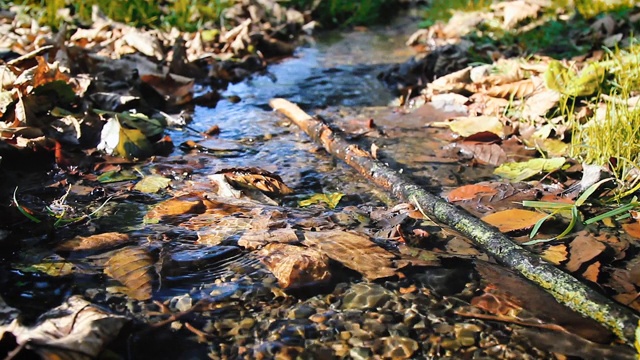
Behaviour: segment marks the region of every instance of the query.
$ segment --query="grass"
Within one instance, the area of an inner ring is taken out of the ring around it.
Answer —
[[[382,0],[364,0],[360,1],[338,0],[325,0],[321,1],[311,0],[290,0],[284,3],[287,6],[292,6],[300,10],[310,9],[317,4],[313,12],[313,17],[325,26],[330,27],[356,25],[369,25],[389,19],[390,12],[398,7],[398,1]]]
[[[55,29],[59,27],[65,19],[59,9],[67,9],[81,22],[89,22],[91,18],[92,6],[98,6],[103,13],[113,20],[140,27],[157,28],[162,28],[166,29],[174,27],[187,31],[199,30],[206,21],[213,21],[217,23],[223,11],[234,4],[235,0],[170,0],[158,2],[143,0],[85,0],[81,1],[61,0],[18,0],[17,4],[28,6],[32,13],[39,19],[42,24],[48,25]]]

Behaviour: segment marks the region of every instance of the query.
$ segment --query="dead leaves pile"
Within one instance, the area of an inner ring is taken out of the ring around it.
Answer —
[[[104,154],[134,159],[142,159],[157,154],[165,154],[172,149],[171,139],[163,135],[167,126],[183,126],[187,119],[175,113],[191,103],[214,107],[219,97],[216,89],[264,69],[268,58],[290,55],[294,48],[292,44],[277,39],[296,35],[304,23],[304,16],[295,10],[283,8],[276,2],[266,1],[253,4],[237,4],[226,13],[225,23],[229,27],[204,29],[194,33],[182,33],[174,29],[168,32],[156,30],[146,31],[109,20],[94,7],[91,25],[85,29],[65,24],[57,34],[24,16],[22,7],[14,6],[0,18],[0,48],[12,50],[0,62],[0,157],[16,166],[24,165],[24,157],[55,155],[56,162],[62,169],[75,169],[97,150]],[[210,93],[194,97],[194,84],[212,85]]]

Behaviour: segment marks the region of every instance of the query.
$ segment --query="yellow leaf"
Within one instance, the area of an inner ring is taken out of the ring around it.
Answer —
[[[453,131],[464,137],[467,137],[480,132],[490,132],[502,137],[504,136],[504,128],[503,124],[498,117],[492,116],[480,116],[478,117],[460,117],[448,122],[435,122],[431,124],[431,126],[440,127],[448,127]]]
[[[511,209],[507,210],[501,211],[483,217],[482,220],[492,225],[497,227],[500,231],[505,233],[515,231],[529,229],[533,227],[538,221],[546,217],[547,214],[526,210],[518,209]]]
[[[565,244],[561,244],[559,245],[551,246],[544,251],[541,255],[542,258],[548,261],[553,264],[558,265],[567,259],[568,252]]]
[[[543,159],[534,159],[524,162],[504,163],[494,170],[494,174],[513,181],[522,181],[543,172],[550,172],[559,169],[566,161],[564,157],[555,157],[557,158]]]
[[[338,204],[340,200],[345,194],[339,193],[331,193],[329,194],[315,194],[306,200],[302,200],[298,202],[299,206],[304,207],[308,206],[322,202],[326,203],[333,210]]]

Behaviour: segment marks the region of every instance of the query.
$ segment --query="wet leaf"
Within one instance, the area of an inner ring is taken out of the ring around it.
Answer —
[[[167,73],[165,76],[161,76],[153,74],[147,74],[140,76],[141,80],[149,85],[167,100],[170,106],[178,105],[182,105],[191,101],[193,93],[194,79],[185,77],[180,75]]]
[[[558,265],[567,259],[568,252],[565,244],[561,244],[559,245],[551,246],[546,249],[541,255],[542,258],[548,261],[553,264]]]
[[[164,222],[170,219],[176,218],[182,220],[186,220],[187,218],[195,215],[204,213],[207,208],[203,201],[201,199],[192,197],[181,197],[177,198],[171,198],[156,205],[145,215],[144,220],[145,223],[156,223],[162,221]]]
[[[0,326],[0,334],[9,333],[13,334],[19,347],[27,347],[44,359],[81,359],[98,358],[107,344],[117,336],[120,330],[129,320],[122,316],[111,314],[83,299],[79,296],[71,296],[61,305],[43,314],[33,326],[24,326],[19,319],[15,320],[8,326]],[[24,357],[16,353],[19,358]]]
[[[468,137],[474,134],[487,131],[495,134],[501,137],[504,136],[504,126],[498,117],[492,116],[480,116],[478,117],[460,117],[448,122],[435,122],[431,124],[431,126],[440,127],[448,127],[453,131],[464,137]]]
[[[116,232],[106,232],[108,233],[97,234],[86,237],[78,236],[72,239],[66,241],[60,244],[56,247],[56,251],[77,251],[100,250],[118,246],[129,241],[129,235]]]
[[[32,271],[37,271],[54,277],[63,276],[69,275],[75,273],[76,267],[73,263],[69,262],[46,262],[44,263],[35,264],[27,268],[22,269],[20,270],[25,272]]]
[[[304,207],[319,203],[321,202],[327,204],[329,208],[334,209],[338,204],[341,199],[345,194],[339,193],[331,193],[327,194],[323,193],[321,194],[315,194],[308,198],[307,199],[298,201],[298,206]]]
[[[527,210],[517,209],[510,209],[508,210],[500,211],[483,217],[482,220],[498,228],[502,232],[506,233],[514,231],[525,230],[532,228],[538,221],[546,217],[547,214]]]
[[[366,279],[371,280],[388,277],[396,275],[396,269],[392,260],[396,256],[378,246],[367,237],[340,230],[327,230],[329,231],[305,232],[303,244],[316,249],[330,258],[341,263],[346,267],[361,273]]]
[[[579,233],[577,237],[570,243],[570,260],[566,265],[566,269],[572,272],[576,271],[586,262],[588,262],[602,253],[607,248],[604,244],[597,240],[589,233]]]
[[[158,175],[151,175],[145,177],[134,186],[134,190],[140,191],[146,193],[156,193],[161,190],[169,186],[171,179],[166,178]]]
[[[238,245],[246,249],[254,250],[269,243],[293,243],[299,241],[294,229],[290,228],[279,228],[281,229],[261,230],[253,230],[245,232],[238,240]]]
[[[506,163],[501,165],[494,170],[494,174],[513,181],[519,182],[534,176],[540,173],[554,171],[562,167],[566,161],[564,157],[556,157],[558,158],[542,159],[532,159],[525,162]]]
[[[279,176],[268,171],[256,168],[232,168],[219,171],[218,174],[223,174],[232,185],[259,190],[270,195],[281,196],[292,194],[293,190],[286,185]]]
[[[100,183],[110,183],[123,181],[136,180],[138,177],[134,173],[126,171],[120,171],[112,170],[104,173],[98,176],[97,179]]]
[[[146,250],[135,247],[128,247],[117,252],[109,259],[105,265],[104,273],[114,279],[122,283],[125,287],[124,292],[131,298],[142,301],[150,299],[152,295],[153,269],[154,260]]]
[[[262,262],[266,264],[268,268],[278,280],[279,285],[283,288],[293,288],[312,285],[329,281],[331,278],[331,274],[329,270],[329,258],[321,252],[317,250],[300,246],[278,243],[272,243],[267,245],[258,252]]]
[[[97,148],[108,154],[112,154],[127,158],[145,158],[152,155],[153,149],[150,143],[141,131],[136,129],[127,129],[123,127],[117,117],[113,117],[108,120],[102,129],[100,143]]]
[[[497,190],[491,187],[483,185],[464,185],[453,190],[448,194],[447,198],[449,202],[453,202],[473,199],[474,198],[479,195],[492,195],[497,193]]]

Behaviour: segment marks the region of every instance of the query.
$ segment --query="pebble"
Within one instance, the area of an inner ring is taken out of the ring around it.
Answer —
[[[357,309],[362,310],[375,308],[383,306],[388,301],[394,298],[395,294],[391,291],[378,284],[364,283],[359,283],[354,285],[349,289],[345,293],[342,304],[342,309]]]

